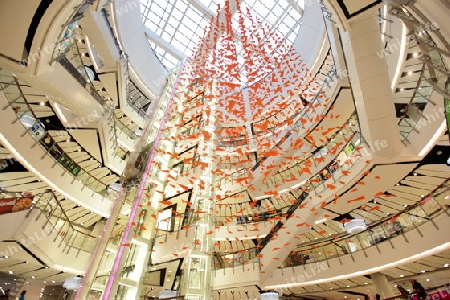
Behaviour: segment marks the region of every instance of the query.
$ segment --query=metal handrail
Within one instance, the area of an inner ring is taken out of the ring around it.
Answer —
[[[107,188],[107,184],[103,183],[101,179],[93,175],[88,171],[77,163],[78,168],[79,167],[80,171],[77,175],[71,174],[75,180],[77,179],[81,181],[89,188],[96,192],[105,193]],[[18,102],[19,99],[22,99],[26,106],[28,110],[20,115],[20,108],[17,110],[15,112],[17,118],[16,121],[17,121],[28,112],[37,120],[38,120],[20,87],[20,83],[18,82],[17,78],[13,78],[16,82],[16,87],[18,90],[20,96],[16,99],[11,99],[7,93],[4,93],[9,102],[7,106],[11,106]],[[70,157],[69,153],[65,152],[62,147],[60,147],[61,153],[67,155],[65,156]],[[44,157],[49,153],[49,149],[46,149],[42,144],[41,146],[45,151]],[[24,134],[30,133],[30,129],[28,127]],[[86,180],[82,179],[85,174],[88,178]],[[39,141],[35,140],[35,144],[41,144]],[[59,160],[55,159],[55,164],[57,164]],[[93,186],[92,183],[96,182],[97,184]],[[67,171],[63,165],[63,169]],[[94,182],[88,182],[92,180]],[[106,177],[110,175],[104,176]]]
[[[328,246],[332,246],[336,245],[340,242],[345,242],[347,246],[350,238],[358,238],[366,234],[370,235],[375,229],[382,228],[386,235],[382,241],[388,240],[392,237],[400,235],[404,236],[404,232],[407,227],[400,227],[394,234],[385,233],[385,225],[390,222],[395,222],[398,217],[405,215],[410,216],[410,211],[416,208],[421,208],[423,200],[433,196],[434,195],[443,188],[450,189],[449,183],[450,179],[448,177],[445,181],[432,191],[415,203],[406,207],[402,210],[394,214],[377,221],[375,223],[371,224],[364,230],[360,232],[351,234],[344,233],[344,234],[327,237],[308,243],[312,247],[299,250],[291,253],[304,253],[308,254],[317,251],[322,251],[321,249],[317,250],[319,243],[321,248]],[[439,210],[434,212],[434,217],[432,218],[428,217],[420,217],[434,224],[433,219],[435,217],[444,213],[450,217],[449,211],[437,201],[435,200],[439,207]],[[379,241],[373,240],[375,243],[365,248],[360,244],[360,249],[355,250],[363,250],[369,247],[375,246]],[[409,229],[416,229],[420,232],[416,225],[412,221],[413,225]],[[325,258],[320,260],[327,260],[329,257],[324,253]],[[355,251],[346,251],[349,253],[343,253],[346,254],[351,253]],[[427,222],[420,222],[423,224]],[[314,257],[318,258],[315,254]]]
[[[356,118],[356,114],[352,114],[348,120],[341,126],[341,130],[335,132],[331,138],[329,139],[327,144],[321,148],[330,148],[329,145],[333,143],[337,144],[335,138],[340,136],[344,131],[349,130],[347,124]],[[222,177],[218,179],[219,184],[224,184],[231,179],[231,183],[233,184],[234,179],[238,179],[242,177],[242,175],[237,176],[234,174],[240,174],[243,170],[248,172],[247,168],[244,168],[237,170],[226,176]],[[310,165],[314,165],[315,163],[314,157],[314,153],[308,157],[294,165],[286,168],[282,171],[277,173],[280,174],[283,172],[289,172],[290,168],[300,167],[300,165],[305,164],[306,161],[311,161]],[[267,188],[269,188],[274,185],[280,182],[274,180],[269,178],[270,182],[266,182]],[[248,175],[250,173],[243,173]],[[351,123],[356,126],[356,121],[355,124]],[[355,131],[351,131],[354,133]],[[315,151],[318,152],[320,151]]]
[[[427,100],[427,104],[429,101],[428,97],[435,91],[443,95],[448,97],[450,94],[446,87],[442,88],[438,87],[438,81],[436,75],[436,70],[448,78],[446,82],[450,81],[450,72],[443,63],[442,56],[450,57],[450,44],[447,42],[438,29],[430,28],[430,32],[425,31],[417,33],[422,30],[423,24],[415,15],[419,16],[426,21],[428,25],[433,24],[422,12],[412,5],[411,6],[391,7],[390,11],[391,15],[398,17],[409,29],[409,35],[414,36],[415,40],[420,41],[418,45],[422,53],[421,60],[423,64],[419,79],[410,101],[408,103],[408,107],[412,106],[417,95]],[[416,126],[419,122],[419,120],[425,117],[422,113],[417,119],[410,122],[407,116],[407,109],[400,118],[399,124],[401,138],[403,142],[408,142],[408,136],[413,131],[419,132]],[[425,81],[427,86],[432,88],[429,95],[422,95],[419,91]],[[430,34],[434,34],[446,48],[445,50],[439,49]],[[430,60],[430,53],[439,58],[439,62]],[[431,74],[427,79],[426,70]],[[407,127],[411,130],[403,130],[402,127]]]
[[[334,175],[339,173],[338,171],[342,169],[342,166],[334,171],[329,178],[322,180],[322,183],[313,184],[309,179],[306,183],[296,188],[297,190],[312,191],[320,192],[325,189],[325,183],[329,183],[327,184],[338,182],[343,175],[337,177]],[[241,216],[226,216],[216,215],[217,218],[223,218],[232,219],[236,218],[236,221],[231,224],[237,225],[244,225],[247,223],[253,223],[253,217],[251,222],[246,222],[239,224],[238,219],[248,217],[243,215]],[[273,208],[281,212],[277,216],[284,216],[284,211],[290,208],[291,204],[280,208]],[[326,166],[322,170],[312,176],[311,178],[315,178],[321,174],[321,171],[328,167]],[[364,157],[361,155],[357,155],[356,158],[357,161]],[[261,220],[265,221],[265,216],[262,216]],[[331,182],[326,182],[329,180],[334,180]],[[353,163],[350,168],[354,166]],[[257,218],[259,215],[257,212]],[[251,215],[252,217],[255,215]]]
[[[119,143],[117,141],[117,132],[116,134],[117,127],[124,133],[134,141],[137,137],[135,133],[129,129],[127,125],[123,123],[120,119],[116,117],[112,104],[108,102],[105,98],[98,93],[95,87],[91,81],[87,76],[87,74],[83,74],[78,72],[80,77],[84,79],[85,83],[89,85],[88,91],[99,104],[105,109],[109,116],[109,120],[113,123],[112,127],[113,141],[116,145],[116,147],[119,147]],[[80,67],[83,68],[86,66],[82,63],[82,54],[79,48],[78,42],[76,38],[76,35],[82,34],[82,30],[78,28],[72,31],[72,35],[67,38],[66,42],[69,43],[65,51],[61,52],[56,60],[60,60],[65,58],[70,64],[72,60],[70,58],[66,57],[71,49],[73,55],[72,59],[76,60],[76,61],[79,66],[73,66],[78,70]]]
[[[403,214],[408,214],[412,209],[420,207],[423,200],[435,194],[445,186],[448,190],[450,186],[448,185],[450,178],[440,185],[417,202],[392,215],[377,221],[374,223],[369,225],[367,229],[361,232],[349,234],[345,232],[339,233],[331,237],[326,237],[305,244],[312,247],[296,251],[292,251],[283,262],[280,268],[287,267],[292,267],[296,265],[289,264],[289,260],[292,255],[303,254],[308,255],[316,251],[323,251],[324,247],[329,246],[334,246],[338,245],[340,248],[339,242],[345,242],[347,246],[350,239],[360,240],[358,238],[364,234],[369,233],[375,229],[384,227],[386,223],[396,219]],[[227,255],[240,256],[244,253],[254,254],[250,256],[247,263],[253,259],[257,259],[261,249],[260,245],[252,248],[231,252],[221,253],[215,252],[215,256],[221,257],[222,259]],[[445,208],[436,201],[440,207],[438,211],[434,213],[434,217],[443,213],[447,214],[449,216],[448,208]],[[403,227],[400,233],[388,236],[384,241],[400,234],[404,236],[404,232]],[[329,257],[325,254],[325,258],[320,260],[315,259],[314,262],[326,260],[330,258],[334,258],[337,256]],[[234,267],[246,264],[244,262],[239,264],[216,269],[222,269],[228,267]],[[348,254],[352,255],[353,252],[349,251],[345,248],[347,251],[337,257]],[[307,263],[307,258],[301,264]],[[415,225],[410,229],[417,229]],[[376,246],[376,244],[372,244],[368,247]],[[431,218],[427,221],[434,222]],[[233,256],[232,262],[236,261]],[[362,248],[358,250],[365,250],[366,248]],[[422,222],[424,225],[426,222]]]
[[[53,242],[57,242],[57,237],[61,238],[58,247],[60,247],[63,241],[65,243],[64,250],[68,255],[70,249],[74,248],[79,250],[76,256],[78,257],[80,251],[92,252],[86,248],[86,239],[91,239],[94,247],[97,237],[96,237],[76,229],[64,210],[53,191],[47,189],[45,192],[33,195],[22,194],[21,197],[33,197],[33,202],[26,216],[28,218],[33,210],[36,209],[40,212],[36,220],[43,214],[47,220],[43,228],[50,223],[53,229],[57,231]],[[79,235],[83,236],[83,240],[80,246],[75,245],[76,237]],[[16,192],[11,192],[7,190],[1,190],[0,194],[19,194]],[[63,221],[62,225],[57,224],[59,220]],[[56,222],[51,221],[56,217]],[[74,239],[71,238],[74,234],[76,235]],[[58,217],[56,214],[57,210],[59,212]],[[66,234],[72,232],[70,235]],[[65,229],[67,223],[67,229]]]

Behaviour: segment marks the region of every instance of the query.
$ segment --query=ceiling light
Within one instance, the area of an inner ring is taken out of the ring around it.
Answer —
[[[35,276],[31,276],[32,280],[33,279],[37,278]]]
[[[443,267],[447,267],[445,268],[449,267],[449,263],[447,263],[443,265],[445,266]]]
[[[52,279],[52,283],[55,283],[54,279],[53,281]]]
[[[347,285],[347,289],[348,288],[351,286]]]
[[[400,277],[404,277],[403,273],[401,276],[400,274]]]
[[[419,175],[417,173],[413,173],[414,177],[415,176]]]
[[[425,270],[421,270],[421,273],[425,273],[426,271]]]
[[[44,106],[45,104],[45,102],[40,102],[40,106]]]
[[[13,274],[13,271],[8,271],[9,274]]]
[[[431,280],[429,279],[428,277],[426,280],[427,282]]]
[[[366,282],[363,284],[367,285],[369,283]]]

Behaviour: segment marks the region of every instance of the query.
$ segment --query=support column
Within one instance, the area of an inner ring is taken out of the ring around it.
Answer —
[[[380,294],[382,299],[393,297],[395,296],[394,292],[392,290],[391,286],[388,281],[385,275],[381,273],[373,273],[372,275],[371,273],[371,278],[375,286],[376,292],[376,293]]]
[[[378,13],[377,9],[371,9],[350,23],[351,31],[342,34],[344,53],[348,66],[349,75],[358,115],[362,134],[373,150],[375,158],[383,160],[395,159],[403,148],[400,141],[399,131],[397,122],[392,90],[385,56],[381,55],[384,48],[381,36]]]

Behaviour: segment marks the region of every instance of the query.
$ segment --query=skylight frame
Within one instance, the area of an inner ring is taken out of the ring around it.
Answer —
[[[224,7],[224,0],[168,0],[163,2],[154,0],[141,0],[141,15],[144,25],[162,39],[187,56],[190,56],[203,37],[205,28],[207,28],[210,20],[207,16],[196,8],[192,3],[196,2],[215,14],[217,9],[217,4]],[[251,8],[253,12],[261,22],[267,22],[272,28],[283,29],[278,33],[286,38],[289,43],[294,44],[296,38],[301,24],[301,15],[298,10],[291,5],[292,1],[301,8],[305,7],[304,0],[288,0],[274,1],[269,4],[260,0],[241,0],[241,3]],[[166,69],[171,70],[179,63],[179,59],[175,57],[163,49],[157,42],[149,38],[149,42],[156,55]]]

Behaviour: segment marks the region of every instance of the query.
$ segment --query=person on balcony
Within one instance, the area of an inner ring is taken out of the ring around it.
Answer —
[[[19,300],[25,300],[24,294],[25,295],[26,294],[26,290],[25,290],[21,292],[20,295]]]
[[[415,294],[415,296],[413,295],[412,299],[415,300],[422,300],[426,299],[426,293],[425,289],[418,281],[414,279],[411,279],[409,280],[412,285],[413,294]]]
[[[400,293],[400,298],[405,299],[409,299],[409,293],[403,286],[399,285],[396,286],[398,290]]]
[[[4,291],[2,295],[0,295],[0,299],[10,299],[9,297],[10,293],[10,289],[8,289]]]

